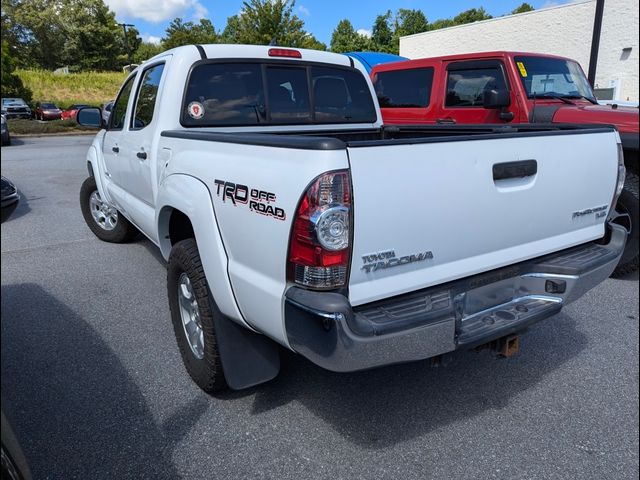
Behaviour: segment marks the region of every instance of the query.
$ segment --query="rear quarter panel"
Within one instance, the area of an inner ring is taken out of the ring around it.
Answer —
[[[346,150],[331,150],[327,151],[281,148],[178,139],[163,138],[162,148],[171,148],[174,153],[162,177],[178,173],[185,173],[199,179],[208,187],[212,201],[216,219],[228,261],[227,272],[237,304],[244,320],[251,326],[284,345],[288,345],[283,320],[283,295],[286,288],[286,264],[292,220],[302,194],[315,177],[326,171],[349,168]],[[263,214],[251,209],[251,191],[263,197],[262,204],[281,209],[284,213],[284,219]],[[199,250],[213,248],[213,243],[207,238],[197,238]],[[226,273],[205,271],[207,277]],[[236,190],[230,184],[242,186]],[[241,201],[247,195],[247,202]],[[237,191],[239,196],[232,196]]]

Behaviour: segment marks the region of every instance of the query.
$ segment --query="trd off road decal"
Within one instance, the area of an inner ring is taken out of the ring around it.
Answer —
[[[286,220],[286,212],[281,208],[273,205],[277,198],[275,193],[269,192],[244,185],[216,179],[216,195],[221,198],[224,203],[229,199],[234,206],[243,205],[248,205],[249,210],[256,213],[282,220]]]

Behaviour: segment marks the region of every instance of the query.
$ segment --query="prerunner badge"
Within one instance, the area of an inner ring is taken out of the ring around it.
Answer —
[[[193,101],[195,102],[191,102],[188,106],[188,113],[192,118],[197,119],[201,119],[204,115],[205,109],[204,111],[204,106],[199,102]]]

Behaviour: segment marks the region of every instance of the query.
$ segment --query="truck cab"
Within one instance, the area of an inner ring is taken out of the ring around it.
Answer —
[[[497,51],[419,59],[378,65],[373,68],[371,74],[385,124],[496,124],[509,125],[527,123],[540,123],[605,124],[614,125],[620,133],[628,179],[616,210],[625,215],[621,221],[630,232],[630,239],[615,275],[623,275],[637,269],[639,258],[640,225],[638,197],[638,178],[639,112],[637,107],[627,107],[615,104],[600,105],[581,67],[576,61],[558,56],[519,52]]]

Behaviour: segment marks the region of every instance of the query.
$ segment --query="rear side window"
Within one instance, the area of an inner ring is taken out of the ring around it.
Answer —
[[[422,68],[414,69],[380,72],[375,75],[374,85],[378,99],[381,108],[414,108],[427,107],[430,102],[431,92],[434,72],[434,68]]]
[[[445,102],[445,106],[452,107],[483,107],[483,92],[493,89],[505,90],[507,89],[502,71],[497,65],[496,67],[465,69],[448,71],[447,84],[447,90]]]
[[[109,130],[121,130],[124,125],[127,107],[131,93],[134,79],[137,76],[134,74],[126,81],[119,94],[115,102],[112,113],[110,116],[110,123]]]
[[[152,122],[159,86],[165,64],[159,64],[145,70],[142,75],[142,79],[138,88],[138,95],[136,101],[132,123],[132,128],[137,129],[142,129]]]
[[[181,115],[181,124],[186,127],[225,126],[238,126],[274,124],[363,123],[372,123],[376,121],[376,112],[366,80],[359,71],[349,68],[323,67],[298,63],[281,64],[275,63],[246,62],[242,63],[202,63],[193,68],[187,84]]]

